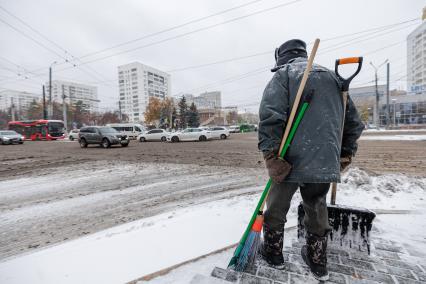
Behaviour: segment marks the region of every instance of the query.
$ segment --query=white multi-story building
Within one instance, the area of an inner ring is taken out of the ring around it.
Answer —
[[[14,105],[15,111],[19,114],[24,114],[34,100],[38,102],[41,100],[41,95],[37,94],[20,91],[14,90],[5,90],[0,92],[0,110],[7,111]]]
[[[426,93],[426,7],[423,10],[423,21],[421,25],[417,27],[414,31],[409,34],[407,38],[407,87],[408,93],[415,94]]]
[[[88,85],[71,82],[56,80],[52,81],[52,101],[60,103],[63,101],[62,96],[65,95],[65,102],[71,105],[75,105],[80,100],[85,110],[92,112],[98,111],[98,104],[99,102],[97,92],[97,87]],[[46,86],[46,101],[49,102],[49,84],[47,81]]]
[[[130,122],[144,122],[144,115],[149,102],[149,98],[154,97],[160,99],[164,99],[171,95],[171,84],[170,75],[164,72],[138,62],[134,62],[129,64],[119,66],[118,69],[119,91],[119,98],[122,113],[128,116]]]

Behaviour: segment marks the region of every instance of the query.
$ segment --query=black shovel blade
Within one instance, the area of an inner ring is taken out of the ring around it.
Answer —
[[[370,234],[373,221],[376,215],[373,211],[367,209],[340,205],[327,205],[329,223],[332,229],[329,235],[329,242],[345,247],[356,249],[360,251],[364,251],[370,254]],[[302,203],[298,207],[298,236],[299,240],[305,238],[305,231],[304,220],[305,212]]]

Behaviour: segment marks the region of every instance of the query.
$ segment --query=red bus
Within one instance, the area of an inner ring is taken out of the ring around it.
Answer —
[[[23,135],[26,140],[52,140],[63,139],[65,136],[64,122],[60,120],[34,120],[30,121],[9,121],[8,126],[9,130],[13,130]]]

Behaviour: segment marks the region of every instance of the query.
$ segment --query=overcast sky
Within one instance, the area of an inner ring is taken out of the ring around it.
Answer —
[[[334,68],[334,59],[341,57],[365,55],[366,64],[352,86],[368,85],[374,78],[373,68],[367,63],[371,61],[378,65],[388,58],[391,64],[391,88],[406,88],[406,37],[421,21],[421,11],[426,2],[419,0],[360,0],[356,1],[330,0],[303,0],[297,1],[261,0],[179,0],[134,0],[130,1],[94,0],[43,1],[15,0],[0,0],[0,6],[29,25],[32,29],[0,8],[0,88],[13,89],[41,93],[41,85],[48,80],[48,68],[53,62],[53,80],[58,79],[92,84],[98,87],[98,94],[103,110],[117,107],[118,98],[117,77],[117,66],[136,61],[170,72],[172,80],[172,94],[189,93],[196,95],[204,91],[222,91],[223,105],[238,105],[241,110],[256,110],[264,88],[272,74],[267,68],[274,65],[274,49],[289,38],[300,38],[309,43],[318,37],[322,40],[316,62],[330,68]],[[252,4],[166,32],[98,53],[96,52],[241,5]],[[265,54],[218,64],[183,70],[178,69],[267,52]],[[376,30],[372,29],[415,19],[419,20]],[[379,79],[384,83],[386,70],[384,65],[379,71]],[[243,18],[238,18],[269,8],[273,9]],[[237,20],[210,28],[207,27],[233,19]],[[67,59],[74,63],[63,63]],[[48,38],[43,38],[37,31]],[[202,28],[206,29],[191,33]],[[33,38],[38,44],[27,37]]]

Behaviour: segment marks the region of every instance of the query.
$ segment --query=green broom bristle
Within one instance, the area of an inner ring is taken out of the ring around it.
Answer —
[[[239,256],[236,262],[235,267],[235,271],[245,271],[249,267],[253,266],[255,262],[259,248],[261,244],[261,231],[263,223],[263,215],[258,215],[246,240]]]
[[[249,267],[251,267],[255,262],[259,248],[259,247],[261,243],[260,232],[256,232],[252,231],[247,238],[247,239],[239,257],[236,264],[235,269],[237,271],[244,271]]]

